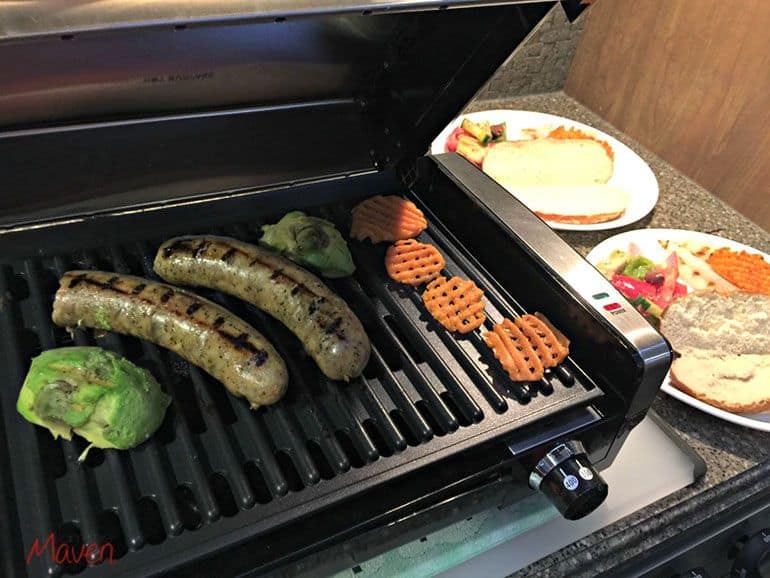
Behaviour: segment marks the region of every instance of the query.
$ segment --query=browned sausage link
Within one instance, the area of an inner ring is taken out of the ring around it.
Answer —
[[[54,302],[52,319],[58,325],[68,327],[89,327],[103,329],[144,339],[173,351],[219,380],[233,395],[245,397],[253,408],[274,403],[282,397],[288,385],[288,373],[283,360],[270,343],[255,329],[223,308],[195,294],[167,285],[136,277],[100,271],[71,271],[63,274]]]
[[[317,277],[283,257],[260,247],[229,238],[210,236],[188,236],[169,240],[160,247],[154,261],[155,271],[168,282],[188,285],[203,286],[234,295],[265,311],[283,323],[300,339],[323,373],[331,379],[346,380],[361,374],[368,361],[370,353],[370,342],[360,322],[344,301],[324,285]]]

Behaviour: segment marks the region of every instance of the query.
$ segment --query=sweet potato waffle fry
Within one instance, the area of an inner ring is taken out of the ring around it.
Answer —
[[[602,145],[610,160],[614,161],[614,152],[610,144],[605,141],[599,139],[588,133],[576,128],[567,128],[563,126],[559,126],[546,135],[550,138],[565,140],[574,139],[585,139],[592,140]]]
[[[416,286],[429,282],[438,277],[445,264],[445,259],[433,245],[421,243],[413,239],[398,241],[386,251],[385,264],[388,275],[395,281],[409,285]]]
[[[726,248],[721,248],[712,252],[707,261],[714,271],[740,289],[748,292],[770,294],[770,263],[766,262],[761,255],[747,253],[746,251],[737,252]]]
[[[451,332],[467,333],[480,327],[485,322],[483,291],[472,281],[454,277],[448,280],[444,277],[440,276],[429,284],[422,295],[423,302],[431,315],[442,325]]]
[[[489,346],[493,353],[512,381],[530,381],[539,380],[543,375],[543,365],[526,336],[517,325],[508,319],[504,319],[502,323],[494,324],[492,331],[486,332],[483,336],[485,343]]]
[[[397,196],[375,196],[358,204],[352,211],[351,237],[360,240],[368,238],[374,243],[407,239],[414,237],[427,228],[428,223],[423,214],[414,203]]]
[[[569,352],[566,338],[537,316],[527,314],[512,320],[504,319],[502,323],[494,324],[492,330],[483,335],[484,340],[512,381],[535,381],[544,377],[544,369],[556,366],[566,358]]]
[[[535,351],[545,368],[554,367],[563,361],[567,356],[569,352],[568,347],[563,344],[555,333],[549,326],[540,319],[534,315],[526,314],[516,319],[515,322],[530,341]]]

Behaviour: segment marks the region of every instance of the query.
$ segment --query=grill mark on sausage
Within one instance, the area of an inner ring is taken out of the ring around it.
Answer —
[[[260,265],[267,268],[272,269],[272,265],[262,260],[258,257],[252,257],[250,253],[219,239],[212,241],[227,249],[220,259],[225,262],[230,263],[236,254],[249,258],[249,267]],[[317,297],[319,295],[305,284],[297,281],[287,274],[281,269],[275,269],[269,277],[273,280],[280,279],[285,282],[293,284],[292,291],[297,291],[292,295],[295,295],[301,291]],[[193,259],[198,259],[200,256],[199,252],[192,249],[187,240],[183,239],[174,242],[163,250],[164,257],[169,257],[176,252],[186,251]],[[207,249],[213,242],[207,239],[200,244],[205,245]]]
[[[163,253],[164,257],[166,258],[170,257],[176,252],[190,249],[189,243],[184,239],[180,239],[164,248]]]
[[[166,303],[175,293],[173,289],[169,289],[161,295],[160,300],[162,303]]]
[[[290,294],[295,296],[302,292],[312,296],[313,300],[308,308],[309,315],[315,315],[326,301],[324,297],[313,291],[310,287],[286,274],[282,268],[276,268],[270,275],[270,279],[291,285]],[[205,244],[207,248],[214,244],[226,249],[220,260],[230,264],[236,254],[249,259],[249,268],[258,265],[270,269],[274,267],[257,256],[253,256],[248,252],[221,239],[207,240],[202,241],[199,247]],[[175,252],[184,252],[195,260],[199,259],[199,251],[193,250],[190,239],[180,239],[165,248],[163,252],[164,257],[168,257]],[[346,339],[343,332],[331,332],[342,340]],[[320,328],[324,330],[323,325],[319,323]],[[172,252],[167,251],[173,248]]]
[[[111,286],[116,282],[118,281],[119,277],[118,275],[112,277],[107,281],[107,285]]]
[[[267,353],[253,345],[248,339],[248,333],[241,333],[236,336],[226,332],[220,332],[225,339],[226,339],[237,348],[246,350],[255,355],[262,351],[267,357]]]
[[[252,358],[255,366],[259,367],[264,364],[267,360],[269,356],[268,352],[263,350],[258,350]]]
[[[319,310],[321,305],[323,304],[325,300],[323,297],[318,297],[320,298],[315,299],[309,304],[308,309],[308,315],[314,315]]]
[[[220,316],[215,319],[213,324],[209,325],[201,321],[192,319],[195,324],[215,331],[237,349],[247,351],[252,354],[254,363],[258,367],[264,364],[269,356],[268,352],[257,347],[249,341],[247,333],[242,333],[236,336],[220,328],[225,322],[224,317]],[[158,305],[154,300],[141,297],[137,295],[136,289],[141,285],[143,290],[147,284],[136,285],[130,292],[89,277],[87,272],[73,277],[67,288],[76,286],[81,283],[97,288],[103,291],[110,291],[153,305]],[[195,307],[194,312],[205,304],[198,302],[193,302],[188,309]],[[165,308],[167,312],[181,318],[181,316],[177,311]]]
[[[237,252],[237,248],[232,247],[224,253],[221,258],[222,261],[228,263],[230,262]],[[193,257],[197,259],[197,255],[193,254]]]
[[[342,341],[346,339],[344,331],[340,329],[342,322],[342,318],[338,316],[335,320],[324,329],[325,333],[329,335],[333,335]]]
[[[207,240],[203,240],[195,249],[192,253],[193,258],[198,258],[201,254],[205,253],[209,246],[210,246],[210,242]]]
[[[85,279],[87,275],[87,273],[83,273],[81,274],[76,276],[71,279],[69,284],[68,286],[69,288],[73,288],[75,287]]]
[[[198,302],[194,302],[187,308],[186,313],[188,315],[192,316],[197,310],[201,308],[202,304],[202,303]]]
[[[136,295],[140,294],[146,287],[147,286],[145,283],[141,283],[137,285],[132,289],[131,294]]]

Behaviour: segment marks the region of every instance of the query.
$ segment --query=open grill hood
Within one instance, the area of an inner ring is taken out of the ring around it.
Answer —
[[[54,10],[45,3],[26,2],[5,7],[0,32],[0,172],[3,176],[0,227],[16,224],[198,197],[215,191],[240,190],[398,166],[425,153],[431,140],[458,112],[553,5],[550,1],[487,6],[490,2],[273,2],[247,7],[242,3],[123,2],[59,3]],[[205,127],[190,121],[190,116],[209,116]]]

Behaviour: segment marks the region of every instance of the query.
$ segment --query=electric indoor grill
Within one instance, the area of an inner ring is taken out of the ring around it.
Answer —
[[[608,493],[599,471],[610,464],[630,430],[643,419],[668,369],[672,353],[667,343],[598,273],[546,225],[468,161],[454,154],[424,156],[431,140],[455,116],[554,4],[549,2],[432,1],[311,1],[190,3],[166,1],[150,3],[19,3],[0,11],[0,317],[2,373],[0,440],[0,563],[5,576],[42,576],[83,572],[82,576],[223,575],[280,571],[355,537],[374,536],[384,544],[423,515],[446,520],[504,493],[509,501],[542,490],[566,518],[576,519],[592,511]],[[541,312],[571,340],[569,358],[538,383],[515,384],[509,380],[475,332],[462,337],[445,332],[423,309],[418,292],[393,283],[383,269],[384,246],[350,242],[357,268],[354,276],[329,283],[361,318],[374,346],[364,375],[346,384],[325,379],[291,333],[257,309],[219,293],[203,293],[248,321],[276,345],[290,369],[290,386],[282,402],[255,411],[184,360],[147,342],[106,332],[66,331],[51,324],[51,307],[59,276],[71,268],[101,269],[155,278],[151,260],[161,241],[178,234],[218,233],[256,242],[261,226],[296,208],[332,220],[347,234],[351,206],[375,194],[406,195],[423,210],[431,226],[422,236],[446,256],[446,273],[473,279],[486,294],[488,323],[527,312]],[[31,359],[45,349],[75,344],[99,344],[150,370],[174,400],[162,427],[149,441],[130,451],[92,450],[82,465],[75,461],[87,442],[58,440],[19,417],[14,404]],[[98,564],[27,554],[52,534],[59,545],[114,544],[114,561]]]

